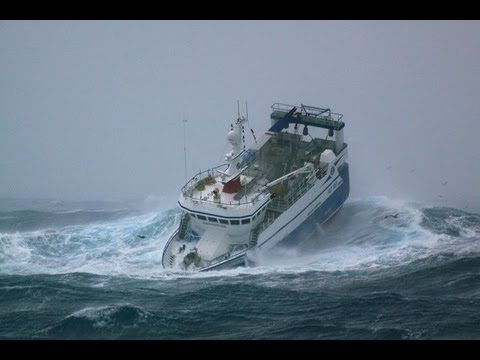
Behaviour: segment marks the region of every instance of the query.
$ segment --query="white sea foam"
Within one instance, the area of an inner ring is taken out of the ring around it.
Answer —
[[[310,239],[300,239],[297,247],[277,247],[267,253],[256,253],[257,267],[241,268],[203,273],[163,270],[161,260],[164,245],[179,222],[179,210],[169,210],[121,219],[113,222],[71,226],[55,230],[26,232],[10,234],[0,234],[0,272],[11,274],[29,274],[42,273],[53,274],[77,272],[144,278],[159,278],[163,279],[229,277],[267,273],[293,273],[311,271],[335,272],[340,271],[368,271],[400,266],[438,254],[447,253],[462,255],[480,252],[480,228],[473,226],[464,228],[461,217],[449,217],[444,221],[460,228],[460,236],[455,237],[444,233],[436,233],[422,226],[423,214],[421,205],[380,197],[349,200],[330,227],[326,231],[319,229]]]

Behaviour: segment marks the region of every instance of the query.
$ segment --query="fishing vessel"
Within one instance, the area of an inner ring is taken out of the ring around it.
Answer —
[[[182,187],[178,204],[182,211],[179,226],[167,242],[163,251],[162,262],[164,268],[203,271],[227,268],[244,265],[253,259],[256,251],[269,249],[282,241],[294,241],[329,220],[339,211],[349,194],[349,170],[347,160],[347,145],[344,141],[344,129],[343,114],[333,113],[330,109],[303,105],[291,105],[276,103],[271,106],[271,126],[258,141],[251,129],[255,141],[247,148],[245,138],[245,130],[249,127],[248,118],[239,115],[227,134],[227,139],[232,148],[225,154],[225,162],[195,175]],[[313,130],[322,134],[312,136]]]

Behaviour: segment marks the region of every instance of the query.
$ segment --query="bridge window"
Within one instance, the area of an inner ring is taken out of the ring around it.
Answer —
[[[197,215],[197,218],[200,220],[206,220],[206,217],[201,215]]]
[[[250,219],[249,218],[247,219],[243,219],[241,223],[243,224],[247,224],[250,223]]]
[[[222,224],[228,224],[228,220],[220,219],[219,218],[219,222]]]
[[[239,225],[240,223],[240,221],[238,220],[230,220],[230,224],[233,225]]]
[[[216,218],[208,217],[208,219],[210,222],[214,222],[217,223],[218,221]]]

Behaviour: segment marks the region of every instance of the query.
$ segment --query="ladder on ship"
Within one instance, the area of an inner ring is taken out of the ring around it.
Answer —
[[[184,213],[181,220],[179,228],[179,233],[178,237],[183,240],[184,239],[188,229],[190,220],[190,216],[188,213]]]
[[[249,247],[252,247],[256,245],[258,240],[259,233],[259,229],[257,226],[257,228],[251,231],[249,242]]]

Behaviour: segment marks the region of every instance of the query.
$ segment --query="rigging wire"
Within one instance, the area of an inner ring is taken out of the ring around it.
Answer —
[[[248,102],[246,102],[246,118],[247,122],[246,122],[252,136],[255,142],[256,145],[257,141],[254,131],[251,127],[249,123],[248,110]],[[251,146],[251,143],[250,144]]]

